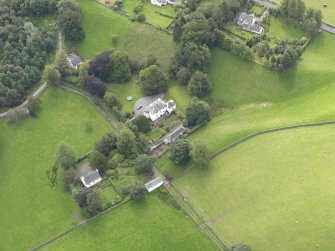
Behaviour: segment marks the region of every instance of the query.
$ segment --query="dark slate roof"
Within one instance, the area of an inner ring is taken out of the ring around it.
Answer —
[[[185,128],[181,126],[179,127],[167,136],[167,137],[170,141],[171,142],[172,142],[181,135],[185,133]]]
[[[168,108],[171,108],[176,105],[175,104],[172,100],[170,101],[168,101],[167,106],[168,104]]]
[[[93,182],[98,181],[96,180],[101,179],[101,177],[98,171],[96,170],[94,170],[88,173],[89,174],[84,175],[84,180],[86,184],[91,184]]]
[[[78,55],[74,54],[70,54],[68,57],[71,62],[71,64],[75,67],[82,63],[82,61],[80,57]]]

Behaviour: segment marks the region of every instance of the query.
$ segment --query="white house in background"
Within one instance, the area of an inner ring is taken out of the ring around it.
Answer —
[[[182,0],[151,0],[151,2],[153,5],[160,6],[164,6],[168,4],[174,5],[178,3],[182,2]]]
[[[98,169],[94,169],[96,170],[91,171],[84,175],[80,177],[81,180],[85,187],[89,188],[90,187],[100,182],[102,179],[98,171]]]
[[[243,12],[238,15],[237,22],[236,22],[238,26],[239,26],[243,29],[257,34],[260,35],[264,33],[264,28],[256,23],[257,19],[254,14],[248,14],[244,12]]]
[[[163,185],[163,181],[161,177],[158,177],[156,178],[152,180],[151,180],[145,184],[145,186],[148,192],[152,192],[153,191],[159,187]]]
[[[176,140],[177,139],[178,139],[186,132],[185,128],[181,125],[179,126],[173,130],[167,135],[163,141],[166,144],[170,144]]]
[[[176,109],[176,105],[174,101],[173,100],[169,100],[166,104],[163,100],[159,98],[156,100],[148,106],[147,105],[144,109],[143,115],[147,118],[153,121],[155,121],[163,116],[167,113],[171,114]]]
[[[68,63],[70,66],[71,67],[77,70],[79,65],[83,63],[80,57],[77,55],[73,53],[69,55],[68,55],[67,59]]]

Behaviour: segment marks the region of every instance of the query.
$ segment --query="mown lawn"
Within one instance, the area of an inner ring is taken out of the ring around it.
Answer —
[[[335,230],[335,217],[333,209],[335,205],[335,189],[333,185],[335,181],[335,174],[333,170],[335,146],[335,125],[298,129],[273,133],[260,136],[246,142],[213,159],[208,170],[195,169],[174,182],[177,187],[197,209],[228,243],[246,243],[254,250],[332,250],[334,246],[333,239],[333,234]]]
[[[305,3],[307,8],[311,7],[317,9],[321,10],[322,12],[323,17],[323,21],[332,25],[335,25],[335,3],[334,1],[330,1],[310,0],[304,0]],[[281,3],[281,0],[274,0],[272,1],[276,3],[279,4]],[[323,4],[327,4],[328,5],[327,7],[323,7]]]
[[[83,19],[82,21],[85,33],[85,39],[81,42],[75,45],[75,49],[80,55],[86,59],[92,59],[96,55],[105,51],[112,48],[118,48],[122,47],[124,36],[130,26],[130,22],[127,17],[121,15],[93,1],[87,0],[77,0],[81,7]],[[118,41],[115,43],[112,42],[112,36],[118,36]]]
[[[194,223],[181,212],[159,199],[156,192],[147,196],[143,202],[129,202],[121,207],[114,210],[67,235],[46,247],[45,250],[95,250],[98,248],[100,250],[175,250],[216,250],[216,247],[210,242],[208,238],[199,231]]]
[[[77,52],[86,59],[92,59],[98,54],[110,49],[115,48],[123,50],[128,54],[130,58],[140,61],[144,60],[150,54],[155,56],[158,62],[165,71],[167,71],[171,57],[173,57],[176,46],[171,36],[148,25],[135,22],[130,22],[127,17],[121,15],[93,1],[85,0],[78,0],[81,6],[83,17],[83,25],[85,33],[85,39],[74,47]],[[116,43],[111,42],[114,35],[118,38]]]
[[[176,14],[176,12],[173,6],[169,5],[160,7],[152,5],[150,0],[140,1],[142,0],[125,0],[124,3],[124,8],[128,15],[133,16],[135,15],[133,11],[134,7],[138,6],[141,2],[143,2],[143,6],[142,13],[145,14],[147,23],[148,22],[159,26],[162,28],[166,28],[170,25],[173,20],[173,18]],[[162,15],[159,14],[164,14]]]
[[[127,52],[130,57],[136,60],[140,61],[146,58],[150,54],[155,56],[162,69],[167,72],[170,61],[174,54],[177,47],[171,36],[150,26],[138,23],[133,23],[125,35],[123,46],[122,48]]]
[[[270,37],[273,37],[282,40],[289,40],[287,41],[299,40],[303,37],[307,37],[307,35],[302,29],[302,28],[292,23],[285,23],[284,19],[278,18],[274,18],[273,16],[270,20],[269,30],[266,34]]]
[[[41,96],[42,104],[37,120],[27,119],[10,126],[5,120],[0,120],[0,168],[1,172],[0,179],[0,197],[1,201],[0,214],[0,250],[27,250],[66,229],[76,222],[74,215],[78,213],[77,207],[69,195],[63,192],[60,184],[50,188],[47,172],[52,169],[56,147],[59,142],[64,141],[73,146],[78,156],[82,155],[91,149],[93,144],[100,138],[102,134],[112,128],[106,121],[95,109],[87,99],[58,90],[50,88]],[[86,132],[85,123],[88,119],[93,124],[93,132]]]

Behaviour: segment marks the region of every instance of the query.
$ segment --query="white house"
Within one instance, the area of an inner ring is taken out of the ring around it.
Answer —
[[[176,109],[176,105],[174,101],[173,100],[169,100],[166,104],[163,100],[159,98],[152,103],[144,108],[144,110],[143,115],[147,118],[153,121],[155,121],[163,116],[167,113],[171,114]]]
[[[153,5],[160,6],[164,6],[168,4],[174,5],[178,3],[182,2],[182,0],[151,0],[151,2]]]
[[[91,171],[84,175],[80,177],[81,180],[85,187],[89,187],[88,188],[100,182],[102,179],[98,171],[98,169]]]
[[[163,185],[163,181],[161,177],[158,177],[146,183],[145,186],[148,192],[152,192],[153,191],[159,187]]]
[[[77,70],[79,65],[83,63],[80,57],[77,55],[73,53],[69,55],[68,55],[67,59],[68,63],[70,66],[71,67]]]

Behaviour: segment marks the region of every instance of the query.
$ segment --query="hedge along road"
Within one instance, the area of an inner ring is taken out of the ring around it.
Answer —
[[[276,4],[266,0],[255,0],[253,1],[267,8],[269,8],[278,9],[280,6]],[[328,24],[323,22],[321,25],[321,30],[325,31],[334,35],[335,35],[335,27],[332,26]]]

